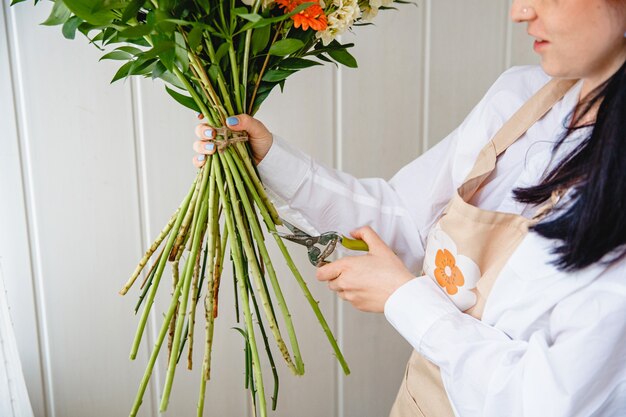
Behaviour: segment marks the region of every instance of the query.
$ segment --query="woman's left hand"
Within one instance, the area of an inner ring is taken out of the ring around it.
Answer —
[[[409,271],[400,259],[385,243],[370,226],[366,226],[351,232],[353,238],[365,240],[369,247],[369,251],[366,255],[345,257],[318,268],[316,275],[318,280],[327,282],[330,289],[337,292],[338,296],[349,302],[357,309],[368,312],[383,312],[385,303],[389,297],[394,291],[405,283],[414,278],[413,274]]]

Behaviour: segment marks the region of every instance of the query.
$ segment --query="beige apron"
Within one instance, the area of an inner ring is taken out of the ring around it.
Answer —
[[[515,214],[483,210],[471,205],[472,199],[483,183],[495,169],[497,157],[502,153],[550,110],[576,82],[575,80],[560,80],[554,79],[549,82],[516,112],[481,151],[469,175],[453,196],[442,216],[430,232],[427,240],[424,273],[434,279],[460,309],[480,320],[488,296],[501,269],[527,233],[530,226],[546,214],[555,203],[555,198],[539,209],[533,220]],[[389,417],[453,417],[454,414],[443,386],[439,368],[414,351],[407,366],[404,379]]]

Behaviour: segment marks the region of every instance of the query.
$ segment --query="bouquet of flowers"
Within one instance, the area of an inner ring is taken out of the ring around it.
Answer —
[[[186,344],[188,349],[188,366],[191,370],[198,301],[204,299],[205,345],[197,415],[202,416],[207,381],[210,377],[214,321],[217,317],[219,290],[225,255],[229,253],[234,269],[237,311],[243,312],[243,326],[237,329],[245,339],[246,385],[261,416],[267,416],[265,388],[260,365],[260,356],[253,320],[254,316],[273,372],[274,386],[272,409],[276,407],[278,378],[268,338],[270,332],[289,369],[298,376],[305,371],[290,313],[282,293],[261,227],[261,219],[274,239],[321,325],[345,373],[349,374],[349,368],[323,315],[277,232],[281,220],[268,198],[252,161],[246,135],[226,128],[226,117],[244,112],[253,116],[277,84],[282,89],[287,78],[298,71],[327,62],[357,67],[356,59],[347,51],[353,44],[342,44],[335,38],[356,25],[367,24],[382,9],[392,8],[392,0],[300,0],[52,0],[54,4],[45,25],[62,25],[62,35],[71,40],[80,32],[105,53],[102,58],[123,62],[112,81],[135,75],[162,79],[170,96],[179,103],[199,113],[215,128],[218,152],[208,157],[181,204],[145,254],[120,293],[125,295],[153,258],[143,281],[135,313],[143,308],[130,356],[135,359],[167,262],[172,263],[173,293],[130,414],[137,414],[159,353],[167,336],[169,363],[160,408],[166,410],[176,369]],[[277,313],[281,314],[289,342],[289,348],[279,327]],[[13,0],[12,5],[24,0]]]

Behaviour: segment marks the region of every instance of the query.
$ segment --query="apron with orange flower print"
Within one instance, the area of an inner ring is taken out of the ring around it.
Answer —
[[[441,217],[428,234],[423,272],[435,281],[461,311],[480,319],[488,296],[501,269],[528,232],[530,226],[540,220],[556,202],[556,197],[540,208],[533,219],[528,219],[520,215],[479,209],[471,204],[472,199],[483,183],[495,169],[497,157],[526,132],[532,125],[543,117],[566,93],[577,82],[573,80],[561,80],[553,79],[544,86],[507,121],[493,138],[481,151],[472,170],[464,182],[456,191]],[[439,368],[414,351],[408,363],[403,381],[389,417],[453,417],[454,413],[443,385]]]

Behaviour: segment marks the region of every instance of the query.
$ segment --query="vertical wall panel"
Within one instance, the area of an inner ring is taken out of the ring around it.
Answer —
[[[41,316],[40,331],[44,339],[42,355],[48,359],[45,375],[48,391],[51,395],[48,417],[89,415],[94,416],[125,415],[134,394],[126,382],[138,379],[139,372],[128,366],[128,340],[134,332],[134,326],[117,291],[128,273],[128,264],[134,260],[139,244],[130,88],[121,84],[110,86],[104,81],[112,77],[114,66],[97,62],[99,53],[83,39],[70,43],[60,35],[59,29],[37,25],[47,17],[48,7],[14,7],[15,24],[12,28],[12,46],[20,73],[20,122],[22,161],[26,168],[27,199],[31,231],[30,237],[35,267],[33,272],[38,285]],[[147,406],[143,415],[150,414]]]
[[[431,28],[429,96],[428,101],[429,127],[426,140],[429,147],[433,145],[446,136],[463,120],[505,68],[507,3],[490,0],[463,1],[453,0],[432,0],[432,17]]]
[[[32,278],[30,251],[28,237],[28,230],[19,143],[14,97],[13,78],[10,65],[8,30],[8,16],[5,12],[6,2],[0,6],[0,63],[0,107],[0,236],[5,236],[0,241],[0,269],[4,276],[14,327],[20,330],[16,335],[26,381],[28,381],[29,395],[32,401],[35,415],[41,416],[45,415],[45,402],[39,346],[38,324],[34,284]]]
[[[356,42],[353,51],[360,68],[356,70],[341,68],[341,107],[338,116],[341,120],[341,168],[358,177],[378,177],[389,178],[401,167],[417,156],[421,152],[422,112],[421,102],[423,79],[424,1],[419,1],[414,5],[398,5],[399,11],[381,11],[374,25],[357,28],[354,35],[343,36],[342,42]],[[339,416],[383,416],[387,414],[396,395],[411,348],[380,314],[367,314],[357,311],[349,304],[341,301],[339,308],[343,309],[343,333],[345,352],[353,373],[343,379],[343,407]]]
[[[341,101],[342,168],[356,176],[377,176],[389,178],[403,165],[411,160],[420,150],[421,114],[422,77],[423,65],[424,1],[417,1],[415,5],[397,5],[399,10],[381,11],[375,21],[375,25],[355,28],[354,34],[343,35],[342,41],[357,44],[351,51],[359,63],[359,69],[341,68]]]

